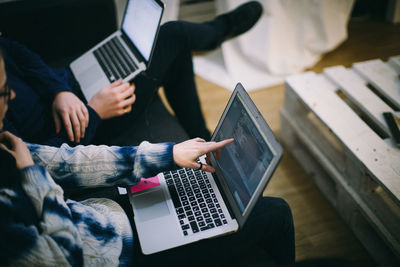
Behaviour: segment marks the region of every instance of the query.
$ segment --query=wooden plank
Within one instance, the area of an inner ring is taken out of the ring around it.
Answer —
[[[310,136],[320,147],[325,153],[328,159],[334,164],[336,169],[341,172],[344,172],[344,162],[345,158],[343,153],[344,149],[342,144],[338,140],[332,133],[310,110],[295,93],[291,90],[289,85],[286,84],[285,97],[284,109],[290,113],[294,117],[298,120],[301,125],[301,131]],[[309,77],[315,77],[315,74],[313,74]]]
[[[374,132],[331,90],[325,90],[325,84],[330,83],[324,76],[318,75],[314,78],[308,74],[301,74],[287,78],[286,82],[315,114],[360,161],[368,170],[377,183],[381,185],[394,199],[400,205],[400,151],[390,147]]]
[[[357,72],[367,81],[375,87],[382,95],[386,97],[391,104],[397,108],[397,110],[400,110],[400,81],[398,78],[398,73],[379,59],[375,59],[377,60],[372,60],[353,64],[353,69]]]
[[[364,219],[364,225],[368,224],[379,233],[379,238],[383,238],[396,253],[399,258],[400,244],[391,228],[382,221],[387,219],[378,217],[378,213],[369,207],[363,199],[357,190],[350,186],[348,182],[348,178],[343,177],[341,173],[335,168],[331,161],[327,160],[325,152],[319,148],[312,138],[301,130],[300,122],[284,109],[280,111],[281,117],[283,140],[286,145],[289,145],[290,150],[318,186],[321,191],[325,193],[329,201],[337,208],[339,212],[378,262],[383,263],[388,263],[390,267],[395,260],[388,252],[389,248],[383,242],[379,240],[377,235],[365,230],[358,224],[353,222],[353,211],[352,206],[355,206]],[[290,146],[285,140],[284,129],[296,135],[297,142],[292,142]],[[328,188],[329,183],[326,179],[332,179],[335,183],[332,188]],[[337,192],[342,192],[339,196]],[[388,256],[386,259],[383,255]]]
[[[372,119],[377,126],[388,135],[390,136],[391,134],[386,122],[383,116],[383,112],[393,112],[393,109],[389,106],[372,92],[366,85],[364,80],[359,77],[355,72],[342,66],[337,66],[335,67],[325,68],[324,73],[334,84],[340,87],[347,96],[362,112]]]

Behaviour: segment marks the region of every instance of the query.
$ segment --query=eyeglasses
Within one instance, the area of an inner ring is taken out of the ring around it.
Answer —
[[[2,92],[0,92],[0,97],[4,97],[6,102],[8,102],[10,100],[11,94],[11,89],[7,83],[6,83],[3,88],[4,88],[4,91]]]

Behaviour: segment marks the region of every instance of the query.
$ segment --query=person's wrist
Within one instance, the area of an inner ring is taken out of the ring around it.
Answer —
[[[27,159],[22,159],[16,162],[17,166],[17,168],[21,170],[25,168],[33,166],[34,164],[34,163],[32,159],[25,158]]]
[[[97,103],[93,103],[92,101],[89,101],[88,105],[92,110],[96,112],[96,114],[101,118],[99,119],[103,119],[104,115],[101,113],[99,107],[95,104]]]

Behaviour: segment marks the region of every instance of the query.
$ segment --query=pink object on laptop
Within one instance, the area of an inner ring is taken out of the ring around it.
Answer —
[[[130,190],[132,194],[145,190],[155,187],[159,186],[160,184],[159,180],[157,176],[149,178],[141,178],[141,181],[137,184],[136,185],[131,187]]]

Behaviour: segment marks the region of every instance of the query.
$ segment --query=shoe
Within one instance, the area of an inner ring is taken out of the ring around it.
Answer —
[[[235,9],[229,12],[219,16],[217,18],[225,18],[228,24],[228,29],[226,33],[223,38],[223,41],[225,41],[233,38],[248,31],[254,26],[261,16],[263,11],[262,5],[256,1],[251,1],[241,5]]]

